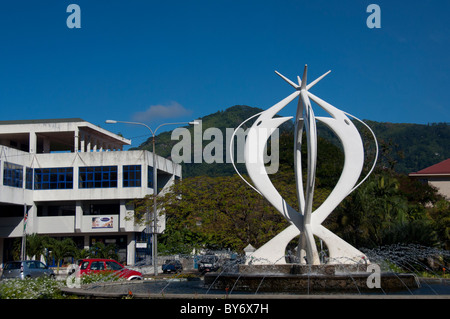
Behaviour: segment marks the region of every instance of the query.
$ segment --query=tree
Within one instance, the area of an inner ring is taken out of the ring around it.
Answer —
[[[399,189],[406,197],[408,201],[413,204],[419,204],[424,207],[427,206],[434,205],[438,202],[444,199],[442,195],[440,195],[437,189],[433,186],[416,178],[412,178],[406,175],[400,174],[393,174],[399,183]]]
[[[189,254],[194,249],[204,248],[209,249],[231,249],[235,251],[240,251],[250,243],[256,247],[260,247],[289,225],[288,221],[261,195],[257,193],[241,180],[239,176],[207,177],[206,176],[187,178],[175,183],[168,192],[157,198],[158,210],[165,213],[166,223],[165,233],[159,236],[159,250],[166,254],[181,253]],[[272,182],[289,204],[296,209],[298,205],[295,187],[295,181],[292,170],[287,172],[282,171],[272,177]],[[145,223],[145,213],[153,210],[153,197],[150,195],[143,199],[134,200],[135,210],[133,217],[139,223]],[[330,191],[321,189],[315,192],[315,207],[326,198]]]
[[[449,250],[450,248],[450,201],[443,199],[434,204],[435,205],[427,209],[427,213],[431,220],[434,228],[435,229],[444,249]]]
[[[55,259],[57,263],[57,269],[59,273],[59,267],[62,260],[66,257],[72,257],[74,256],[77,249],[77,248],[74,242],[71,238],[65,238],[61,240],[56,239],[52,237],[48,237],[46,241],[47,246],[48,246],[51,251],[52,255]]]
[[[88,249],[79,249],[75,251],[75,253],[74,257],[79,260],[82,259],[89,258],[91,254],[91,251]]]
[[[13,260],[20,260],[21,256],[22,239],[20,238],[15,238],[13,242],[12,254]]]
[[[97,242],[91,246],[89,250],[89,256],[91,257],[100,258],[113,259],[117,260],[118,256],[116,252],[117,248],[117,246],[113,244],[110,244],[106,245],[102,242]]]
[[[159,209],[163,209],[166,217],[166,232],[159,237],[160,248],[170,252],[180,252],[187,253],[196,248],[229,248],[235,250],[241,250],[250,243],[255,246],[260,246],[275,235],[285,227],[287,223],[281,215],[262,197],[244,183],[238,176],[218,177],[203,177],[187,178],[174,184],[170,191],[158,197],[158,203]],[[152,196],[148,195],[145,201],[135,200],[135,215],[137,219],[142,221],[147,208],[153,208]],[[146,207],[145,203],[152,203]]]
[[[428,247],[438,246],[439,244],[437,233],[434,228],[431,220],[425,219],[419,219],[417,220],[411,220],[404,222],[399,222],[395,224],[395,225],[388,229],[383,229],[382,234],[381,245],[386,246],[392,245],[400,243],[415,244]]]
[[[26,236],[26,248],[27,256],[31,257],[35,259],[40,260],[41,255],[45,254],[44,253],[45,247],[44,242],[45,244],[45,238],[35,233],[27,235]]]
[[[411,195],[406,193],[407,188],[402,188],[399,181],[391,171],[378,171],[356,190],[346,198],[336,210],[335,216],[329,220],[328,227],[344,239],[356,247],[365,247],[369,248],[396,243],[413,243],[431,246],[437,245],[441,239],[437,232],[434,224],[427,214],[424,205],[420,202],[432,197],[430,194],[421,196],[417,201],[408,200]],[[413,189],[416,193],[419,185],[415,184]],[[424,186],[427,192],[430,190]]]

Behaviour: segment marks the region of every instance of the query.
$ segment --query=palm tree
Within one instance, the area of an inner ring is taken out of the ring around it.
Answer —
[[[106,245],[102,242],[96,242],[95,244],[90,247],[90,255],[91,257],[102,258],[113,259],[117,260],[118,256],[116,252],[117,247],[113,244]]]
[[[37,260],[40,260],[41,256],[42,254],[43,256],[45,248],[44,245],[44,238],[41,236],[35,233],[26,236],[26,240],[27,256],[32,257],[33,257]]]
[[[79,249],[75,251],[75,255],[74,257],[78,260],[88,258],[91,256],[91,251],[88,249]]]
[[[399,191],[399,184],[396,179],[386,174],[378,174],[371,177],[359,188],[353,193],[336,209],[338,213],[336,226],[334,225],[336,233],[340,233],[344,240],[358,247],[370,247],[382,245],[383,240],[383,235],[389,231],[395,228],[397,224],[407,222],[409,217],[408,212],[409,209],[407,200]]]
[[[52,253],[53,257],[56,259],[57,263],[57,270],[59,274],[59,267],[61,260],[65,257],[72,257],[74,256],[77,249],[76,245],[72,239],[70,238],[66,238],[62,240],[58,240],[54,238],[48,238],[48,240],[47,244]]]

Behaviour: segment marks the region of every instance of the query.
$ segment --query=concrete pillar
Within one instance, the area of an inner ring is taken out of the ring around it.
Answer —
[[[85,235],[84,238],[84,249],[89,249],[90,246],[88,245],[90,244],[89,241],[89,235]]]
[[[91,139],[92,139],[90,135],[86,135],[86,152],[91,152]]]
[[[75,232],[81,232],[82,226],[82,219],[83,215],[82,202],[80,201],[76,201],[75,216]]]
[[[3,181],[4,165],[5,161],[2,156],[4,154],[0,153],[0,182],[3,186]]]
[[[135,263],[135,257],[136,249],[135,251],[136,243],[134,233],[128,233],[127,238],[128,243],[127,246],[127,265],[133,266]]]
[[[4,253],[3,255],[4,249],[4,238],[1,238],[0,236],[0,265],[3,265],[4,262],[3,257]]]
[[[74,152],[78,152],[79,150],[79,134],[80,134],[78,129],[76,129],[74,133]]]
[[[37,154],[37,136],[35,132],[30,132],[29,135],[29,153]]]
[[[79,132],[80,136],[80,150],[81,152],[85,152],[85,134],[83,132]]]
[[[34,204],[30,206],[27,206],[28,212],[27,221],[26,232],[27,234],[38,233],[39,230],[37,226],[38,225],[37,214],[37,208]]]
[[[78,164],[75,166],[73,166],[73,189],[79,189],[79,169]]]
[[[120,202],[119,221],[119,231],[126,231],[126,213],[127,215],[126,201],[125,199],[121,199]]]

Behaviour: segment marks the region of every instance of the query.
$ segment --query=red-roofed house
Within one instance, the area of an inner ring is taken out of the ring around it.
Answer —
[[[450,158],[414,173],[410,173],[409,176],[422,179],[427,180],[429,184],[437,188],[441,194],[450,199]]]

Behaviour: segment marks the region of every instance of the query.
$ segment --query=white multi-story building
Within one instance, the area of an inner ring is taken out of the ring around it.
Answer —
[[[132,200],[153,193],[153,154],[145,150],[123,151],[123,146],[130,145],[131,141],[83,120],[70,119],[8,121],[0,121],[0,264],[12,258],[14,240],[26,234],[34,233],[59,238],[71,237],[80,248],[87,248],[97,241],[116,244],[120,260],[130,265],[150,254],[150,250],[147,244],[149,238],[145,236],[145,225],[137,225],[128,218],[133,212]],[[159,190],[169,186],[174,180],[181,177],[181,166],[159,156],[157,156],[157,186]],[[159,218],[159,233],[165,229],[164,218]]]

